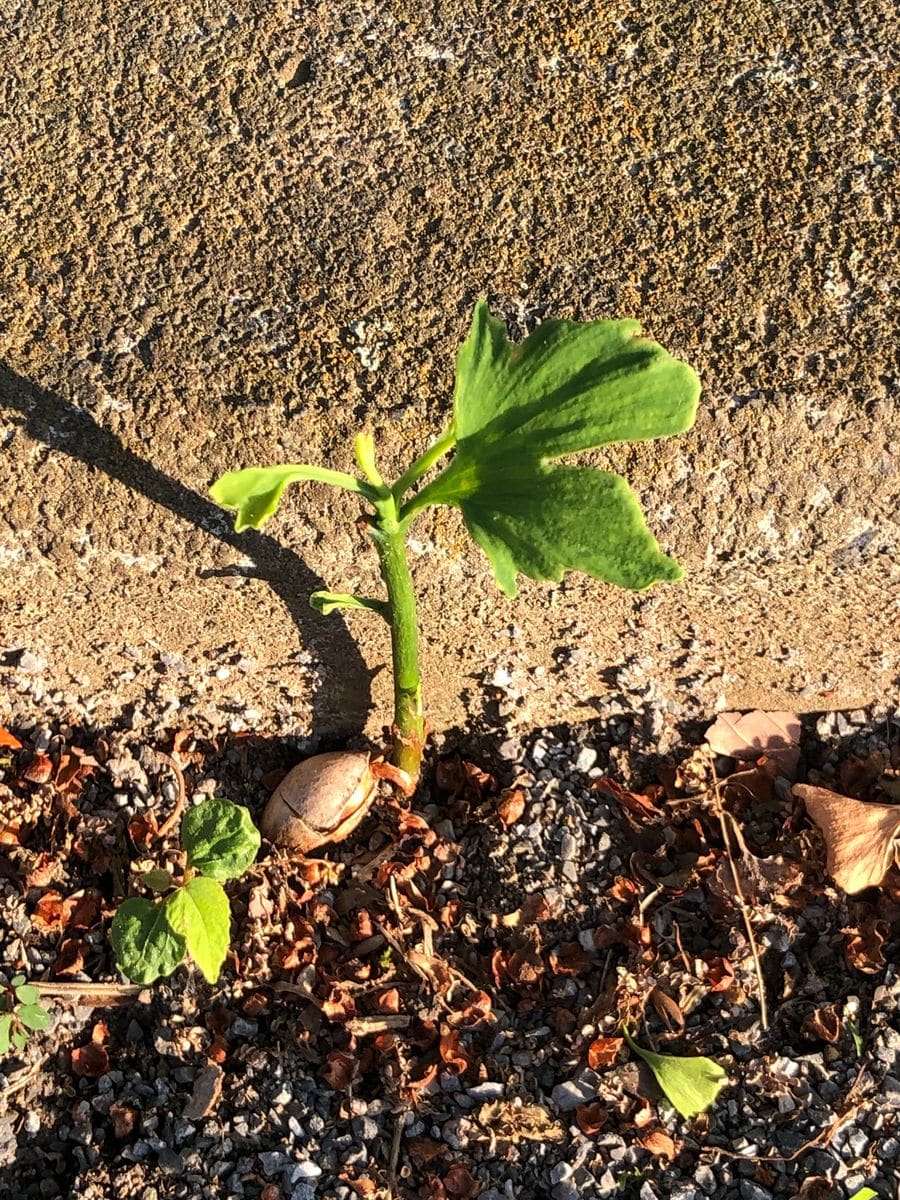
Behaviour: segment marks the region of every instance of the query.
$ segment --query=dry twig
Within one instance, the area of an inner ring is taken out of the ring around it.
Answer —
[[[751,917],[751,910],[744,895],[735,861],[732,846],[732,836],[739,837],[739,833],[734,826],[734,821],[731,815],[724,807],[721,785],[716,772],[714,757],[711,749],[706,747],[712,780],[713,809],[719,821],[724,845],[734,885],[735,900],[741,912],[753,960],[757,980],[761,1026],[764,1031],[768,1029],[768,1011],[764,981],[759,953]]]

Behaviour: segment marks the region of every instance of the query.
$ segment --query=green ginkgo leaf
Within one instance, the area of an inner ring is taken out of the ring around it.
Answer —
[[[518,346],[509,342],[505,327],[482,302],[476,306],[471,331],[458,356],[454,398],[455,456],[443,473],[411,500],[405,511],[409,514],[430,503],[459,506],[471,535],[487,554],[500,588],[514,597],[517,573],[558,582],[569,568],[636,591],[682,575],[678,565],[660,551],[626,482],[614,474],[581,468],[548,466],[548,460],[608,444],[667,436],[684,431],[693,423],[701,387],[694,370],[642,336],[636,320],[577,322],[547,320]]]
[[[663,1055],[642,1048],[635,1043],[627,1029],[623,1028],[622,1032],[630,1048],[645,1061],[652,1071],[660,1087],[672,1105],[683,1117],[690,1118],[706,1110],[713,1104],[726,1079],[726,1072],[717,1062],[705,1057],[687,1057]]]

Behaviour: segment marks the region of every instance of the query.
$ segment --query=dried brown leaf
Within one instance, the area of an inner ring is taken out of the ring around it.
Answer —
[[[649,999],[657,1013],[670,1032],[681,1032],[685,1026],[685,1018],[678,1003],[666,992],[658,986],[652,988],[649,994]]]
[[[810,816],[821,831],[827,849],[827,869],[837,885],[850,895],[881,884],[900,849],[900,806],[861,802],[817,786],[795,784],[792,790],[803,801]]]
[[[98,1078],[106,1074],[109,1069],[109,1056],[105,1047],[94,1040],[82,1047],[74,1048],[71,1052],[71,1062],[72,1068],[76,1075],[88,1078]]]
[[[499,818],[503,825],[508,827],[517,823],[525,810],[526,802],[526,796],[524,790],[520,788],[507,788],[502,792],[497,804],[497,811]]]
[[[596,780],[592,785],[593,789],[600,791],[615,798],[628,813],[639,821],[656,820],[660,815],[659,810],[650,798],[644,794],[632,792],[624,788],[614,780],[610,778],[602,778]]]
[[[606,1124],[608,1120],[608,1110],[601,1102],[596,1101],[577,1107],[575,1114],[576,1122],[581,1132],[587,1135],[597,1134]]]
[[[443,1184],[447,1194],[453,1200],[475,1200],[483,1190],[483,1184],[475,1178],[464,1164],[458,1163],[449,1168],[443,1180]]]
[[[0,747],[5,747],[14,750],[18,750],[22,748],[23,743],[13,734],[5,728],[0,727]]]
[[[589,1045],[587,1055],[588,1065],[595,1070],[611,1065],[615,1062],[624,1043],[624,1039],[620,1037],[598,1037]]]
[[[886,921],[874,917],[862,923],[858,930],[848,929],[843,930],[845,937],[845,955],[850,966],[866,974],[876,974],[886,965],[882,948],[888,936],[890,927]]]
[[[801,1026],[801,1035],[811,1040],[820,1039],[833,1044],[839,1040],[842,1029],[841,1018],[835,1005],[826,1005],[812,1011],[805,1017]]]
[[[766,712],[755,710],[747,714],[731,713],[721,714],[706,733],[706,740],[712,750],[716,753],[743,760],[755,760],[764,755],[777,763],[782,773],[790,779],[794,778],[799,760],[799,743],[801,724],[797,714],[790,712]]]
[[[654,1156],[671,1160],[675,1158],[677,1151],[676,1141],[663,1129],[653,1129],[641,1133],[636,1139],[639,1145]]]
[[[112,1122],[114,1136],[119,1139],[124,1139],[132,1133],[136,1125],[140,1110],[132,1106],[115,1103],[110,1104],[109,1115]]]

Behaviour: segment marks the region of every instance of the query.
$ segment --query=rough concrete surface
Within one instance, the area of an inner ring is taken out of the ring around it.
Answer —
[[[558,588],[526,582],[517,601],[503,598],[452,512],[425,517],[414,531],[429,711],[437,729],[477,716],[494,673],[516,663],[526,672],[520,719],[545,723],[590,715],[598,697],[642,672],[663,698],[693,693],[702,706],[832,708],[864,705],[896,690],[900,511],[897,418],[895,203],[897,27],[893,3],[542,3],[182,3],[177,0],[40,5],[5,0],[0,9],[3,172],[0,223],[1,640],[8,666],[24,660],[45,689],[88,695],[99,718],[116,714],[165,680],[178,709],[178,657],[207,676],[200,691],[269,726],[279,705],[298,731],[324,735],[388,719],[387,630],[366,614],[321,619],[305,606],[310,589],[376,588],[376,566],[349,499],[316,486],[297,488],[263,534],[236,536],[205,490],[225,468],[300,459],[349,469],[355,430],[374,430],[386,474],[396,474],[448,418],[454,353],[481,294],[519,337],[547,313],[577,319],[629,315],[700,372],[705,388],[696,429],[684,437],[601,455],[631,479],[663,547],[686,566],[687,582],[636,596],[572,575]],[[228,657],[252,659],[254,671],[221,669]]]

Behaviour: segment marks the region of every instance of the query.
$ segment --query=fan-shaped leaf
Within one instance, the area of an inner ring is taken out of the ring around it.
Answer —
[[[627,1030],[623,1028],[623,1033],[631,1049],[645,1061],[652,1071],[660,1087],[675,1109],[684,1117],[690,1118],[706,1110],[715,1100],[726,1078],[726,1071],[715,1061],[705,1057],[686,1057],[663,1055],[642,1048],[634,1042]]]

